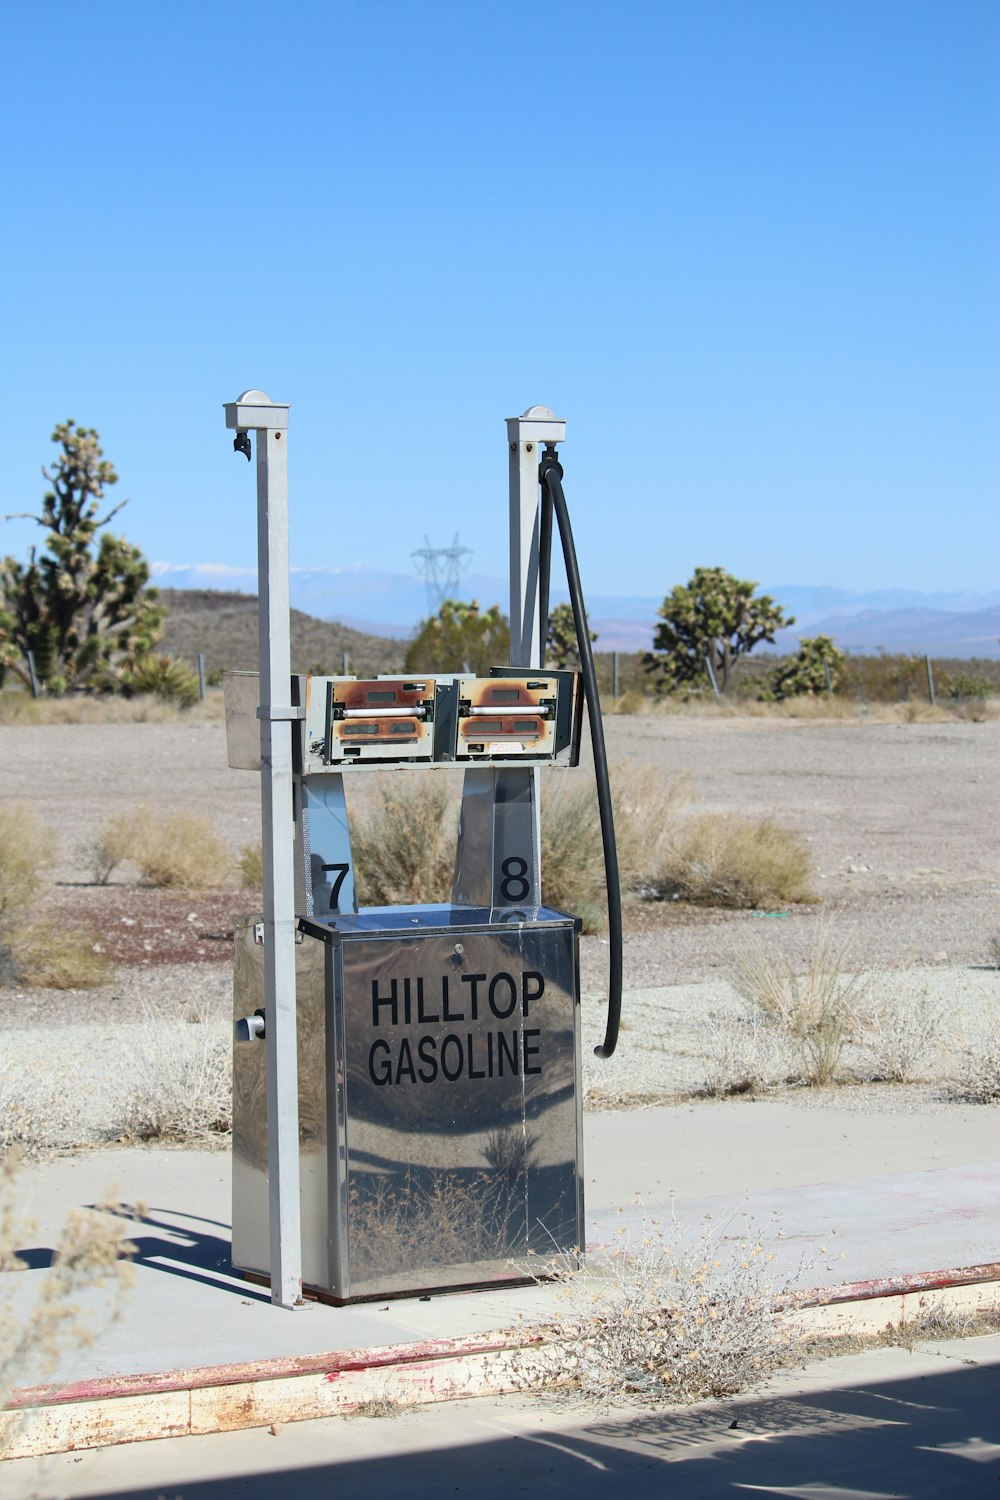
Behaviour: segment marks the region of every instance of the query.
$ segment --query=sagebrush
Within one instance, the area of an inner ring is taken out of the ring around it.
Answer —
[[[544,1330],[546,1342],[521,1349],[515,1362],[515,1382],[525,1390],[568,1385],[600,1403],[632,1397],[649,1401],[681,1402],[732,1394],[764,1378],[784,1360],[798,1333],[779,1313],[802,1269],[790,1276],[776,1272],[774,1255],[749,1215],[737,1228],[734,1218],[706,1221],[698,1231],[682,1228],[672,1214],[661,1220],[638,1208],[636,1229],[620,1228],[616,1242],[578,1266],[574,1255],[541,1266],[539,1280],[554,1277],[562,1282],[561,1308]]]
[[[158,1014],[152,1007],[145,1006],[143,1022],[129,1026],[123,1039],[127,1054],[127,1087],[110,1128],[117,1139],[146,1141],[154,1139],[189,1140],[226,1134],[231,1128],[232,1092],[232,1058],[231,1027],[228,1012],[193,1010],[186,1019]]]
[[[661,843],[662,853],[656,868],[650,871],[650,886],[657,896],[700,904],[753,909],[768,905],[814,901],[815,897],[811,886],[812,862],[808,847],[798,836],[770,818],[755,820],[736,813],[702,812],[681,821]]]
[[[351,832],[357,896],[362,905],[424,904],[450,900],[457,834],[457,804],[442,776],[410,777],[392,774],[379,778],[370,789],[370,801],[352,821]]]
[[[224,884],[229,874],[229,859],[209,817],[201,814],[179,811],[159,814],[149,806],[143,805],[107,819],[92,843],[89,852],[94,878],[99,883],[105,883],[120,864],[128,862],[136,867],[143,884],[161,888],[204,889]]]
[[[110,968],[98,949],[95,934],[85,925],[65,923],[38,916],[38,904],[44,888],[43,872],[53,863],[58,847],[54,836],[25,803],[0,807],[0,973],[28,985],[72,990],[105,983]]]

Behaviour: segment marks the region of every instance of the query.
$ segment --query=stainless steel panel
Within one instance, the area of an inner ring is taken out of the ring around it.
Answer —
[[[295,947],[296,982],[302,1272],[304,1283],[321,1288],[329,1284],[327,1186],[327,1101],[325,943],[307,936]],[[268,1276],[270,1269],[268,1196],[268,1149],[264,1043],[253,1041],[233,1044],[233,1150],[232,1256],[234,1266]],[[237,922],[234,973],[234,1017],[238,1019],[264,1007],[263,947],[254,942],[254,926],[260,914]]]
[[[560,925],[462,930],[436,935],[344,938],[336,1004],[342,1006],[346,1051],[347,1262],[351,1276],[341,1295],[362,1297],[523,1277],[528,1256],[572,1250],[582,1244],[575,928],[569,920]]]
[[[228,766],[234,769],[260,770],[260,722],[256,717],[260,699],[260,674],[256,672],[232,672],[224,675],[223,684]]]
[[[303,1282],[341,1300],[522,1279],[528,1257],[579,1248],[583,1233],[576,923],[542,909],[537,922],[487,925],[479,911],[445,906],[367,911],[310,927],[297,951]],[[242,1042],[234,1053],[233,1259],[236,1266],[268,1275],[267,1132],[262,1045]],[[261,950],[253,941],[253,918],[238,927],[234,996],[236,1015],[251,1014],[263,1002]]]
[[[493,909],[508,908],[530,914],[541,902],[538,796],[538,776],[537,769],[529,766],[491,769],[471,768],[465,772],[452,896],[457,903],[477,904]]]

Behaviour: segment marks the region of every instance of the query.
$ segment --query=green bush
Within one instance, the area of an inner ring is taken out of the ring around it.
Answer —
[[[845,658],[830,636],[819,635],[812,638],[801,638],[799,651],[796,656],[776,670],[771,682],[771,693],[779,700],[794,696],[837,692],[843,679]]]
[[[190,707],[199,701],[199,681],[197,673],[182,661],[163,653],[145,655],[123,679],[123,688],[130,695],[151,694],[182,707]]]

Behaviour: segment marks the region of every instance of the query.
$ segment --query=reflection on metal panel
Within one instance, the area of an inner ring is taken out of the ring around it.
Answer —
[[[326,1186],[327,1172],[327,1117],[325,1045],[325,992],[323,944],[308,939],[296,945],[297,1047],[299,1090],[300,1193],[302,1216],[303,1279],[311,1285],[324,1286],[328,1279]],[[235,1043],[233,1055],[233,1264],[242,1269],[265,1272],[269,1269],[268,1200],[267,1177],[268,1161],[265,1048],[261,1042]],[[249,1015],[264,1004],[263,948],[253,940],[258,915],[237,922],[234,973],[234,1017]]]
[[[310,926],[300,952],[299,1004],[305,1281],[341,1300],[524,1278],[526,1256],[574,1250],[582,1241],[575,922],[548,912],[537,922],[487,926],[476,912],[437,908],[448,921],[424,931],[407,930],[414,907],[386,912],[392,926],[351,928]],[[267,1272],[263,1048],[249,1044],[236,1046],[234,1157],[242,1192],[256,1200],[256,1211],[234,1209],[234,1258],[242,1267]],[[235,1010],[245,1014],[255,993],[247,973],[256,957],[240,931]],[[319,986],[325,991],[321,1035],[317,1028]],[[313,1122],[321,1098],[326,1121],[318,1132]],[[330,1253],[318,1251],[322,1222]]]
[[[260,723],[256,715],[260,700],[260,674],[256,672],[232,672],[224,675],[223,686],[228,766],[234,769],[260,770]]]

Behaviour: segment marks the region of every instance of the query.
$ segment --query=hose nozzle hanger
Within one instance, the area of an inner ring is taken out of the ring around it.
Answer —
[[[557,453],[555,442],[549,440],[545,446],[544,452],[539,464],[539,482],[544,483],[546,475],[550,472],[556,471],[560,480],[564,477],[564,470]]]

